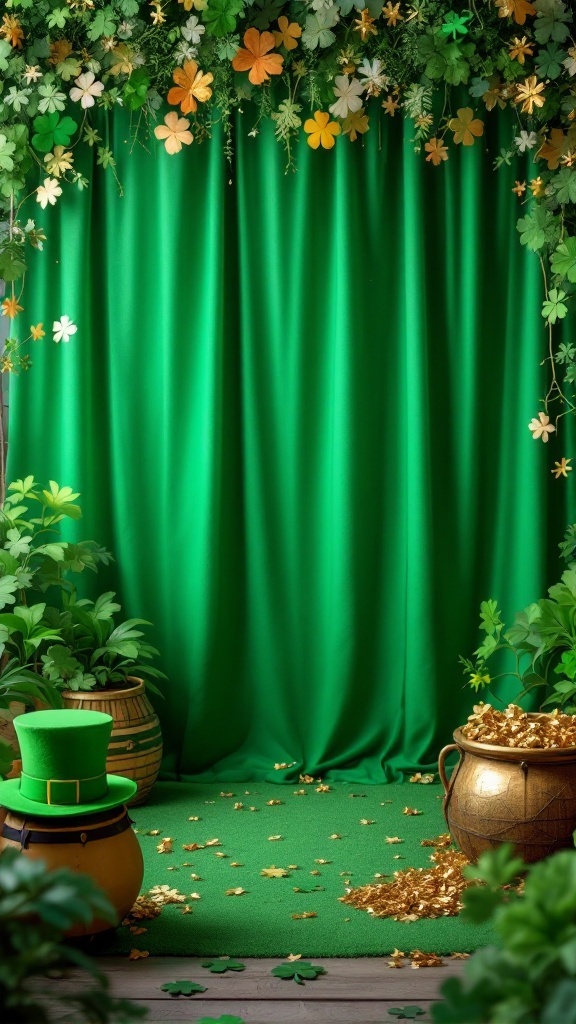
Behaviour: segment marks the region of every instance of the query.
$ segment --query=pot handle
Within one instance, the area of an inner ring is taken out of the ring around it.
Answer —
[[[450,787],[446,774],[445,767],[445,760],[448,755],[454,751],[460,749],[458,744],[448,744],[440,751],[438,759],[438,771],[446,796],[448,795]]]

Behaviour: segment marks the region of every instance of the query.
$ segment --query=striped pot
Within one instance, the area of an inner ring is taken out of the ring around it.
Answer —
[[[106,764],[108,773],[124,776],[137,782],[138,790],[129,806],[141,804],[146,800],[159,772],[162,755],[162,738],[159,720],[145,692],[145,682],[135,677],[126,677],[134,685],[127,689],[118,690],[78,692],[74,691],[62,691],[65,707],[104,712],[113,717],[113,726]]]

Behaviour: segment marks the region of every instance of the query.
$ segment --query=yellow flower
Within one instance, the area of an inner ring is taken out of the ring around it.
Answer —
[[[546,101],[546,97],[542,94],[544,90],[544,82],[538,82],[536,75],[532,75],[527,78],[524,83],[518,86],[515,101],[518,104],[522,103],[522,112],[532,114],[534,107],[542,107]]]
[[[66,151],[64,146],[59,145],[54,147],[54,151],[45,155],[44,160],[46,164],[46,169],[49,174],[58,178],[66,171],[72,169],[73,160],[73,156],[70,151]]]
[[[153,9],[150,14],[153,25],[159,25],[165,22],[166,18],[165,14],[163,13],[162,6],[160,0],[150,0],[149,4]]]
[[[0,363],[0,369],[2,373],[6,372],[10,372],[14,369],[14,365],[11,359],[7,356],[3,356]]]
[[[24,308],[18,304],[18,300],[14,297],[4,299],[1,304],[3,316],[7,316],[11,319],[14,319]]]
[[[206,9],[208,5],[207,0],[178,0],[178,3],[183,4],[184,10],[189,11],[193,9],[193,8],[200,11]]]
[[[454,133],[454,142],[458,144],[462,143],[465,146],[472,146],[476,137],[482,136],[484,131],[484,123],[479,119],[474,119],[473,110],[469,107],[457,109],[457,118],[452,118],[449,122],[449,127]]]
[[[527,14],[536,15],[536,8],[527,0],[496,0],[496,7],[499,8],[499,16],[503,18],[506,17],[514,17],[516,24],[525,24]]]
[[[442,139],[437,138],[433,138],[426,142],[424,148],[429,154],[426,158],[426,162],[430,162],[435,166],[439,166],[442,162],[448,160],[448,149],[444,144]]]
[[[43,323],[41,322],[35,326],[31,325],[30,330],[31,336],[33,340],[38,340],[45,336],[45,333],[43,329]]]
[[[375,20],[370,14],[367,7],[360,12],[360,18],[355,20],[354,25],[354,30],[359,32],[363,42],[371,35],[376,35],[378,31],[374,24]]]
[[[521,38],[513,37],[509,51],[509,55],[512,60],[517,59],[519,63],[524,64],[526,56],[533,56],[533,50],[531,45],[528,41],[526,35]]]
[[[369,130],[369,119],[365,112],[365,108],[361,107],[359,111],[349,112],[344,121],[342,127],[343,134],[348,134],[351,142],[355,141],[358,136],[358,133],[363,134]]]
[[[396,98],[391,95],[388,95],[387,99],[382,102],[382,106],[386,113],[393,117],[397,109],[399,109],[399,103]]]
[[[470,676],[469,686],[477,691],[481,688],[485,686],[490,684],[491,679],[490,675],[486,673],[482,675],[475,673]]]
[[[189,131],[190,121],[186,118],[179,118],[176,111],[170,111],[164,118],[164,125],[158,125],[154,130],[155,137],[160,140],[164,140],[165,148],[168,154],[173,155],[181,150],[183,145],[190,145],[193,141],[193,134]]]
[[[318,149],[321,145],[323,149],[330,149],[334,147],[335,141],[335,137],[341,133],[341,127],[337,122],[331,121],[328,113],[320,111],[316,111],[313,119],[307,119],[304,125],[304,130],[309,136],[307,140],[309,146],[314,149]]]
[[[14,48],[22,49],[22,42],[24,38],[24,32],[19,21],[16,17],[4,13],[2,25],[0,27],[0,37],[4,37],[10,44]]]
[[[388,0],[387,4],[382,10],[382,14],[387,20],[387,25],[395,27],[398,21],[403,20],[403,16],[399,13],[400,9],[400,4],[399,2],[394,5]]]
[[[565,459],[567,458],[563,457],[560,462],[555,461],[555,468],[550,471],[555,475],[555,479],[559,479],[561,475],[567,478],[568,472],[572,471],[573,467],[568,464],[573,460],[571,458]]]
[[[544,192],[544,183],[542,178],[538,177],[530,181],[529,186],[531,190],[534,197],[540,197]]]
[[[524,182],[517,181],[515,181],[515,185],[512,189],[513,193],[515,193],[519,198],[526,190],[526,183]]]

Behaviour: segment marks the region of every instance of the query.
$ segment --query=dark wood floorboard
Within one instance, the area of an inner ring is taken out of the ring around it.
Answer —
[[[439,986],[445,978],[461,975],[464,962],[447,960],[442,967],[413,969],[409,965],[399,970],[387,968],[387,958],[333,959],[313,959],[314,963],[325,967],[327,974],[301,986],[275,978],[269,973],[280,961],[265,959],[244,959],[246,971],[218,976],[201,967],[199,958],[175,957],[157,957],[134,961],[123,958],[97,957],[97,965],[109,978],[112,992],[117,996],[132,999],[148,1009],[148,1024],[167,1024],[171,1021],[194,1022],[205,1016],[218,1017],[223,1014],[233,1014],[244,1018],[248,1024],[380,1024],[395,1019],[386,1012],[397,1005],[417,1004],[427,1011],[438,996]],[[162,992],[160,987],[164,982],[183,979],[194,980],[205,986],[207,991],[192,997],[172,997]],[[54,999],[77,990],[81,976],[75,971],[65,977],[52,981],[46,987],[46,994]],[[428,1012],[417,1019],[424,1024],[431,1019]]]

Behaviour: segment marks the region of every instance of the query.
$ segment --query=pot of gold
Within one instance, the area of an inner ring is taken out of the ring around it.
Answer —
[[[556,711],[547,714],[523,712],[519,706],[511,705],[503,711],[496,711],[488,703],[476,706],[466,725],[454,732],[454,743],[444,747],[439,756],[439,774],[445,790],[444,812],[450,833],[468,858],[474,863],[481,853],[509,841],[526,863],[535,862],[560,849],[574,847],[573,832],[576,827],[576,719]],[[459,760],[449,780],[446,773],[446,756],[458,750]]]

